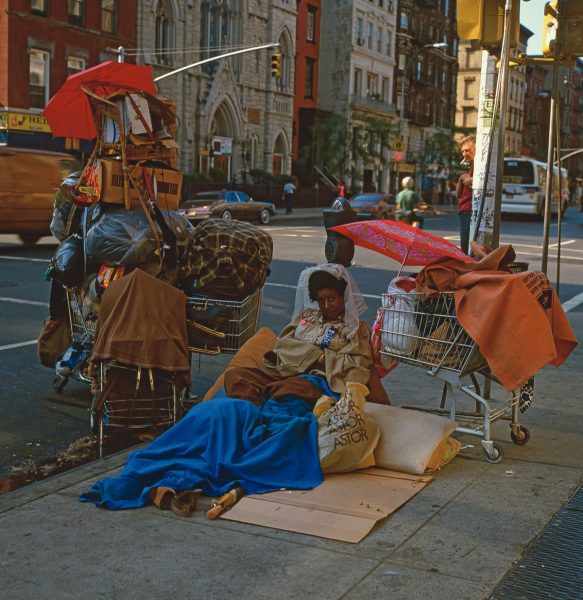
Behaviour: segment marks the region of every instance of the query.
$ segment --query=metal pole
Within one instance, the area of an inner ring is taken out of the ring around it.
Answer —
[[[118,54],[118,62],[120,63],[124,63],[125,61],[125,49],[124,47],[120,45],[117,50]]]
[[[280,44],[278,43],[269,43],[271,44],[266,44],[243,49],[208,58],[185,66],[159,76],[154,79],[154,81],[159,81],[165,78],[179,73],[185,70],[204,64],[215,61],[232,56],[253,51],[270,48],[279,48]]]
[[[495,187],[494,208],[494,219],[492,237],[492,246],[496,248],[499,244],[501,216],[501,203],[503,184],[504,160],[504,144],[506,124],[506,117],[508,102],[508,93],[509,89],[508,82],[509,75],[510,43],[512,22],[513,4],[512,0],[506,0],[505,13],[505,17],[503,42],[501,54],[501,62],[500,75],[501,79],[500,88],[500,110],[498,122],[497,157],[497,174]]]
[[[560,22],[557,27],[557,34],[554,46],[552,70],[552,84],[550,108],[548,141],[547,160],[547,173],[545,189],[544,223],[543,228],[543,244],[541,264],[541,270],[546,274],[548,270],[548,252],[550,229],[553,175],[553,165],[556,119],[556,102],[558,91],[558,85],[559,71],[557,62],[559,54],[558,51],[559,32]]]
[[[557,256],[556,279],[556,293],[559,294],[560,290],[560,271],[562,231],[563,204],[562,197],[562,182],[561,171],[562,163],[560,154],[561,140],[561,134],[560,105],[557,101],[556,106],[555,122],[556,120],[556,141],[558,169],[558,208],[557,217],[558,221],[557,226]]]

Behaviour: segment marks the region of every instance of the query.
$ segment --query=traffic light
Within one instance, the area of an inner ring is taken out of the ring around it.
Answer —
[[[282,78],[282,52],[276,52],[272,54],[271,61],[271,76],[275,78]]]
[[[502,44],[504,25],[505,0],[457,0],[457,31],[460,39],[478,39],[481,47],[492,53],[499,53]],[[514,48],[518,45],[520,29],[520,0],[512,0],[512,15],[510,47]]]
[[[554,47],[557,35],[558,23],[558,0],[554,0],[545,3],[544,12],[543,31],[542,52],[545,57],[550,57],[554,56]]]

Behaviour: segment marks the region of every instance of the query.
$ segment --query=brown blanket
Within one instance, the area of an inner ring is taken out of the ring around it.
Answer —
[[[103,294],[95,342],[91,360],[102,360],[113,359],[125,364],[147,368],[156,368],[172,372],[179,371],[190,373],[190,358],[188,348],[186,322],[186,296],[176,288],[149,275],[140,269],[136,269],[131,274],[111,283]]]
[[[531,272],[516,274],[496,269],[515,253],[510,246],[502,246],[476,263],[463,263],[451,260],[429,266],[422,270],[417,279],[417,289],[429,295],[438,291],[454,290],[457,317],[461,325],[478,345],[482,354],[495,374],[506,389],[514,390],[541,368],[549,363],[555,366],[561,365],[577,345],[577,341],[559,301],[548,279],[543,273]]]

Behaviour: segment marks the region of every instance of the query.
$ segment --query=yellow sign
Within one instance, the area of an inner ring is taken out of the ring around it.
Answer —
[[[396,152],[403,152],[404,148],[404,143],[402,138],[397,138],[394,142],[393,146],[393,150]]]
[[[36,132],[43,132],[50,133],[51,131],[50,127],[44,116],[38,114],[34,114],[11,112],[0,112],[0,129],[5,130]]]

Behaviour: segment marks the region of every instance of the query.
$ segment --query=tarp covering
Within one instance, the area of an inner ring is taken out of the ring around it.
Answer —
[[[91,360],[116,360],[122,363],[147,368],[157,368],[169,371],[183,371],[190,372],[190,361],[188,347],[186,321],[186,296],[178,289],[149,275],[140,269],[136,269],[130,274],[111,283],[103,294],[95,342]]]

